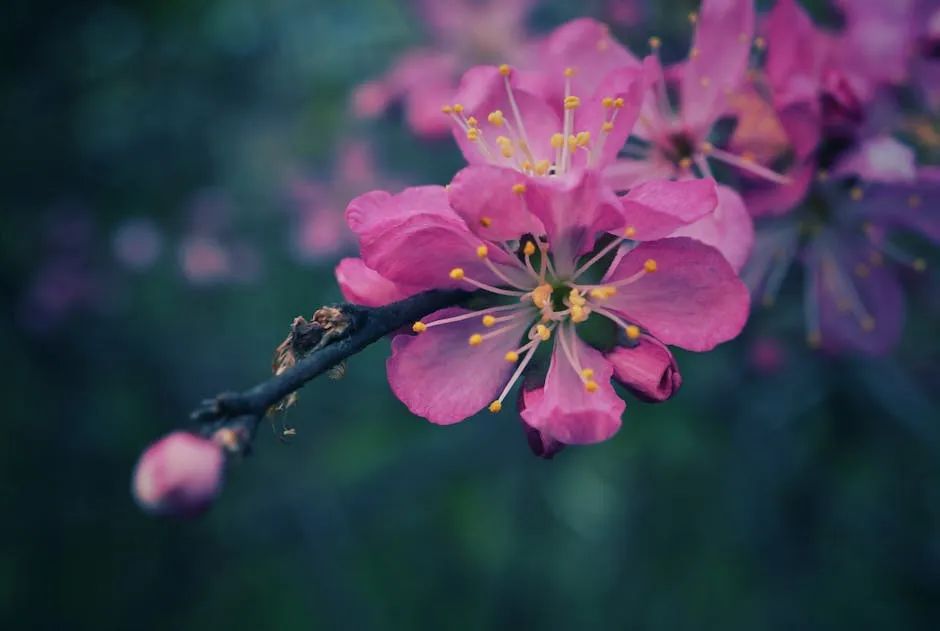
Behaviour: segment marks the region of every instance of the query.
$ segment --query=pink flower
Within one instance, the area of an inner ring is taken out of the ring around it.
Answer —
[[[394,103],[403,103],[406,122],[413,132],[422,137],[439,137],[448,134],[449,124],[439,116],[440,103],[451,102],[461,72],[471,65],[496,59],[517,62],[525,58],[531,48],[525,28],[525,21],[533,4],[532,0],[458,0],[444,3],[437,0],[418,0],[418,10],[433,39],[430,46],[409,51],[397,60],[382,78],[364,83],[357,88],[352,99],[354,112],[361,118],[373,118],[382,114]]]
[[[543,385],[526,390],[521,415],[527,426],[538,431],[546,446],[604,441],[617,431],[625,404],[612,389],[615,378],[649,399],[663,400],[676,390],[681,380],[666,343],[702,352],[739,334],[748,312],[747,290],[718,251],[689,238],[670,238],[637,243],[632,239],[664,231],[650,219],[641,227],[629,223],[656,196],[649,190],[634,201],[619,198],[603,185],[599,173],[589,169],[568,170],[571,162],[560,161],[565,174],[543,176],[489,164],[472,166],[460,172],[448,188],[424,187],[407,189],[398,195],[376,192],[359,197],[347,208],[347,221],[359,239],[362,261],[345,264],[338,273],[349,291],[368,298],[373,290],[384,297],[395,287],[405,293],[437,288],[462,288],[477,291],[472,302],[437,312],[413,326],[414,335],[395,336],[387,366],[391,390],[416,414],[441,425],[460,422],[483,408],[498,413],[516,383],[549,356]],[[685,186],[685,206],[714,206],[713,188],[707,183],[662,183],[668,193]],[[609,344],[595,349],[579,335],[587,322],[607,333]],[[536,142],[537,119],[526,117],[532,153],[552,148]],[[675,214],[660,213],[667,229],[676,222]],[[362,283],[349,285],[351,267]],[[680,200],[666,198],[658,206],[667,208]],[[589,164],[595,154],[576,158]]]
[[[134,471],[132,488],[135,499],[142,509],[152,514],[168,516],[191,517],[203,512],[219,494],[223,480],[224,455],[222,448],[218,443],[187,432],[178,431],[170,434],[149,446],[141,456]]]

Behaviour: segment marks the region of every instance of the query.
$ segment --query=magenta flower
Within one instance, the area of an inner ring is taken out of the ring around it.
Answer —
[[[223,480],[224,456],[223,449],[217,442],[177,430],[149,446],[141,456],[134,471],[132,489],[135,499],[142,509],[156,515],[191,517],[203,512],[216,497],[221,489]]]
[[[486,63],[494,60],[520,62],[529,54],[530,45],[524,24],[533,4],[532,0],[456,0],[444,3],[437,0],[420,0],[417,4],[418,12],[434,40],[429,47],[411,50],[398,59],[383,77],[360,85],[353,94],[352,104],[357,117],[373,118],[382,114],[395,102],[403,105],[406,122],[414,133],[423,137],[444,137],[449,131],[448,122],[440,117],[440,104],[452,101],[460,74],[473,63]]]
[[[747,290],[718,251],[689,238],[671,238],[638,243],[632,240],[676,228],[676,214],[659,213],[664,225],[657,225],[655,211],[642,199],[619,198],[602,185],[599,173],[586,169],[554,176],[540,176],[504,167],[479,165],[461,171],[449,187],[414,187],[394,196],[380,191],[359,197],[347,208],[347,221],[359,239],[362,258],[339,268],[345,292],[370,297],[373,286],[377,295],[389,298],[432,288],[462,288],[476,291],[471,306],[444,309],[413,325],[414,334],[395,336],[387,368],[392,391],[416,414],[438,424],[456,423],[485,408],[498,413],[516,383],[539,363],[537,357],[544,348],[549,357],[544,379],[524,392],[521,415],[527,425],[538,432],[547,453],[554,444],[592,443],[604,440],[617,431],[625,405],[611,386],[614,378],[649,399],[663,400],[682,383],[667,344],[703,352],[739,334],[748,314]],[[714,188],[705,182],[668,183],[647,185],[641,192],[652,198],[657,185],[673,192],[685,188],[684,206],[714,207]],[[579,333],[588,324],[609,330],[611,343],[598,349],[584,341]],[[534,123],[526,127],[532,151],[552,149],[550,143],[540,146]],[[644,225],[632,225],[632,216],[645,219]],[[649,209],[654,218],[644,218],[642,209]],[[590,154],[577,157],[589,163]]]

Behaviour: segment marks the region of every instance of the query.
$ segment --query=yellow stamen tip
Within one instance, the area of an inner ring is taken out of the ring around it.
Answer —
[[[600,388],[597,382],[593,380],[590,380],[585,383],[585,390],[589,393],[594,393]]]
[[[481,245],[477,247],[476,252],[477,256],[482,259],[486,258],[488,255],[488,247],[485,245]]]
[[[556,149],[560,148],[564,145],[565,139],[563,133],[556,133],[551,136],[550,143],[552,148]]]
[[[462,280],[465,275],[463,268],[455,268],[450,271],[449,276],[452,280]]]
[[[606,133],[610,133],[614,128],[614,124],[609,121],[602,123],[601,130]]]
[[[526,191],[526,187],[524,183],[513,184],[512,189],[511,189],[513,193],[520,194],[524,194]]]
[[[492,224],[492,220],[489,216],[484,216],[480,218],[479,222],[482,227],[487,228],[485,227],[490,227]]]
[[[489,123],[495,126],[502,126],[505,121],[503,114],[500,110],[497,110],[492,112],[488,115],[487,119]]]
[[[636,230],[634,226],[627,226],[624,232],[624,235],[629,238],[633,238],[636,234]]]
[[[692,161],[689,157],[685,157],[680,160],[678,164],[679,164],[680,168],[685,169],[690,169],[692,165]]]
[[[519,357],[518,353],[514,351],[511,351],[506,353],[504,357],[507,362],[514,363],[518,361]]]
[[[817,349],[821,346],[822,340],[821,335],[817,332],[813,332],[807,335],[807,343],[810,348]]]
[[[476,141],[480,138],[480,133],[479,129],[471,127],[466,132],[466,136],[468,140],[472,141]]]
[[[706,141],[701,144],[701,151],[706,154],[711,153],[714,149],[714,145],[711,143]]]
[[[582,378],[589,379],[593,378],[594,374],[594,370],[589,368],[586,368],[581,371]]]
[[[479,125],[479,121],[474,116],[470,116],[466,121],[469,127],[476,127]]]
[[[632,341],[639,339],[641,332],[639,327],[635,325],[627,325],[625,328],[625,332],[628,339]]]
[[[536,253],[536,248],[535,244],[531,241],[527,241],[523,247],[523,252],[525,256],[532,256]]]
[[[546,175],[549,171],[551,167],[551,163],[547,160],[540,160],[535,163],[534,170],[537,175]]]
[[[458,114],[463,112],[465,107],[461,104],[455,104],[451,107],[453,107],[453,111]]]
[[[483,338],[481,334],[475,333],[470,336],[468,342],[470,346],[478,346],[483,342]]]
[[[511,67],[507,64],[503,64],[499,66],[499,72],[501,76],[508,77],[511,73]]]
[[[499,413],[502,408],[502,403],[497,400],[491,403],[488,407],[488,410],[492,413]]]
[[[916,258],[912,263],[912,268],[918,272],[922,272],[926,271],[927,267],[927,263],[925,259],[921,258]]]
[[[858,187],[853,187],[850,191],[850,196],[853,201],[859,201],[863,198],[864,194],[862,188]]]
[[[446,114],[450,114],[454,112],[452,106],[448,105],[444,105],[441,109],[442,113]]]
[[[488,327],[492,327],[496,322],[496,318],[491,315],[485,315],[482,319],[483,326]]]
[[[576,139],[576,143],[578,147],[583,147],[587,146],[590,142],[590,132],[582,131],[577,134]]]
[[[697,23],[698,19],[698,15],[696,12],[693,12],[689,13],[688,18],[689,22],[693,24]]]
[[[566,110],[572,110],[576,109],[581,106],[581,101],[579,97],[573,95],[565,97],[563,104]]]
[[[551,336],[551,330],[543,324],[536,325],[536,333],[539,338],[543,341],[548,341]]]
[[[619,109],[624,107],[625,102],[623,98],[617,97],[614,101],[614,107]]]
[[[649,273],[656,272],[658,268],[657,263],[654,259],[647,259],[644,263],[644,270]]]
[[[759,50],[764,50],[766,47],[766,40],[762,37],[759,36],[754,39],[754,46]]]
[[[575,69],[571,67],[567,67],[564,71],[564,76],[569,78],[575,75]]]
[[[876,327],[876,323],[873,317],[865,317],[859,322],[860,326],[864,331],[869,332],[873,331]]]
[[[602,106],[605,108],[609,108],[613,107],[614,102],[614,98],[612,97],[606,97],[602,99]]]
[[[412,331],[418,334],[422,333],[427,330],[427,325],[420,321],[416,321],[412,326]]]
[[[655,36],[649,38],[649,44],[650,48],[654,50],[658,50],[661,46],[662,42],[660,38]]]

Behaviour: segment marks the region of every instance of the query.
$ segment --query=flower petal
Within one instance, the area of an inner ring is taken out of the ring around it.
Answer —
[[[664,343],[696,351],[705,351],[738,335],[746,322],[749,309],[749,292],[723,256],[715,249],[692,239],[680,237],[642,243],[619,261],[616,268],[605,281],[611,283],[633,276],[643,269],[645,260],[651,259],[657,263],[657,271],[647,274],[630,284],[619,287],[617,294],[607,300],[607,305],[629,320],[638,324]]]
[[[693,43],[694,52],[684,68],[681,85],[682,118],[686,125],[699,134],[706,132],[727,107],[726,94],[737,89],[744,78],[752,45],[755,15],[754,0],[703,0]]]
[[[671,352],[659,342],[649,338],[641,338],[635,347],[618,346],[605,355],[614,368],[614,378],[644,400],[652,402],[660,402],[669,399],[681,387],[682,379],[675,360]]]
[[[463,218],[471,230],[482,238],[494,241],[518,240],[524,234],[538,235],[545,233],[541,222],[527,210],[524,198],[513,190],[514,185],[525,184],[526,178],[522,173],[511,169],[489,166],[472,166],[459,171],[448,188],[450,202],[455,211]]]
[[[754,231],[753,222],[740,196],[731,188],[724,186],[718,186],[718,206],[714,212],[695,222],[674,231],[671,236],[684,236],[691,237],[716,248],[722,253],[736,272],[742,268],[750,255],[754,240]]]
[[[714,180],[708,179],[690,179],[681,181],[661,180],[648,182],[631,189],[628,194],[620,198],[625,224],[636,231],[636,240],[644,241],[662,238],[669,235],[678,229],[698,221],[715,212],[718,202],[718,189]]]
[[[469,336],[484,330],[478,317],[467,320],[433,327],[418,335],[399,335],[392,341],[392,354],[387,363],[389,384],[397,397],[415,414],[437,424],[452,424],[463,420],[476,413],[494,400],[508,381],[515,367],[504,359],[506,353],[516,348],[529,323],[522,318],[517,330],[509,331],[472,348],[468,343]],[[451,308],[437,312],[423,321],[429,323],[444,318],[465,314],[468,310]]]
[[[556,340],[544,388],[523,392],[525,408],[521,413],[523,420],[529,425],[545,435],[565,444],[583,444],[600,442],[609,438],[619,429],[625,404],[617,395],[610,382],[613,368],[601,353],[581,341],[576,335],[572,335],[573,349],[580,361],[582,368],[593,370],[598,389],[594,392],[588,392],[578,373],[565,356],[560,347],[560,342]]]
[[[414,294],[418,293],[419,289],[394,283],[385,278],[370,268],[359,258],[343,258],[337,266],[335,272],[338,284],[345,299],[355,304],[372,307],[380,306],[401,300]]]
[[[675,174],[675,166],[669,162],[652,155],[645,160],[627,159],[619,159],[603,168],[603,179],[605,184],[616,191],[626,191],[634,187],[652,180],[668,179]]]

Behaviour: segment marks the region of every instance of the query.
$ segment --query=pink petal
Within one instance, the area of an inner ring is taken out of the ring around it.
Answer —
[[[703,219],[714,212],[718,204],[718,189],[713,179],[692,179],[680,181],[662,180],[648,182],[631,189],[628,194],[620,198],[626,226],[636,229],[636,240],[644,241],[662,238],[671,234],[678,229]]]
[[[647,274],[631,284],[619,288],[617,294],[607,301],[608,305],[629,320],[638,324],[664,343],[696,351],[705,351],[738,335],[746,322],[749,309],[749,292],[723,256],[715,249],[692,239],[679,237],[643,243],[622,258],[605,283],[631,277],[642,269],[646,260],[651,259],[657,263],[657,271]]]
[[[603,170],[603,180],[606,185],[617,191],[625,191],[652,180],[670,179],[675,173],[675,165],[665,160],[659,159],[653,153],[647,160],[620,159],[606,166]]]
[[[517,329],[488,340],[475,347],[469,346],[468,339],[472,334],[485,332],[479,318],[473,318],[463,321],[429,328],[419,335],[399,335],[392,341],[392,354],[387,363],[389,384],[397,397],[415,414],[437,424],[452,424],[468,418],[495,400],[516,367],[504,359],[506,353],[518,347],[529,323],[522,318]],[[444,309],[423,320],[427,323],[469,312],[463,309]]]
[[[785,214],[795,208],[805,197],[816,174],[816,163],[811,161],[797,165],[788,175],[790,181],[785,184],[777,184],[761,179],[755,178],[748,181],[750,186],[745,188],[744,193],[745,206],[753,217],[777,216]]]
[[[419,136],[425,138],[445,138],[450,134],[453,126],[452,120],[441,112],[442,105],[452,102],[457,87],[452,81],[429,82],[416,86],[407,93],[404,100],[405,117],[409,127]]]
[[[691,56],[684,69],[681,85],[682,118],[685,124],[699,135],[706,132],[726,108],[726,93],[737,89],[744,78],[752,45],[755,17],[753,0],[703,0],[699,14],[693,46],[698,55]]]
[[[562,275],[573,272],[576,258],[593,249],[597,233],[622,229],[624,225],[617,198],[609,189],[601,186],[599,175],[593,171],[586,171],[565,177],[551,178],[530,178],[524,198],[530,211],[540,219],[545,228],[557,271]]]
[[[335,273],[341,292],[346,300],[355,304],[372,307],[380,306],[401,300],[413,294],[418,293],[419,289],[393,283],[370,268],[360,258],[343,258],[336,268]]]
[[[527,391],[523,391],[524,409],[520,414],[526,423],[545,435],[565,444],[583,444],[601,442],[611,437],[620,427],[625,404],[617,395],[610,382],[613,368],[600,352],[587,345],[574,335],[574,351],[579,357],[582,368],[594,370],[593,378],[600,388],[592,393],[587,391],[580,377],[560,348],[560,343],[556,340],[544,388]]]
[[[822,69],[826,55],[823,41],[811,19],[795,0],[778,0],[771,11],[765,25],[768,46],[765,66],[767,77],[773,89],[776,105],[781,109],[796,103],[815,103],[819,94]]]
[[[132,490],[138,505],[144,510],[152,514],[182,517],[192,517],[204,511],[218,495],[223,482],[225,457],[222,449],[218,443],[187,432],[175,431],[149,446],[140,457],[134,472]]]
[[[718,249],[731,264],[734,271],[739,271],[744,265],[750,255],[754,240],[754,231],[753,222],[740,196],[731,188],[724,186],[718,186],[718,206],[712,214],[708,215],[696,222],[680,228],[673,232],[671,236],[684,236],[693,238]]]
[[[646,401],[659,402],[669,399],[681,387],[682,379],[672,353],[659,342],[642,337],[634,347],[618,346],[604,356],[613,364],[614,378]]]
[[[449,199],[453,208],[465,221],[471,230],[482,238],[494,241],[518,240],[521,236],[527,234],[537,235],[545,233],[541,222],[527,210],[523,196],[513,192],[513,185],[526,183],[526,177],[521,173],[511,169],[489,166],[471,166],[457,173],[448,188]]]

